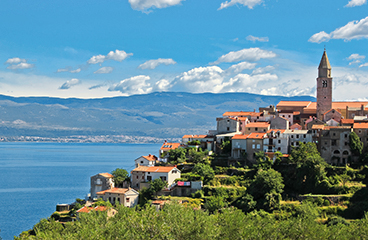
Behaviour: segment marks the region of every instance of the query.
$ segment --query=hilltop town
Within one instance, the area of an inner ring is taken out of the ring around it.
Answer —
[[[276,105],[260,107],[258,112],[251,111],[224,112],[221,117],[216,118],[217,128],[204,135],[187,134],[182,137],[181,142],[164,142],[158,151],[135,159],[135,168],[129,173],[124,169],[116,169],[110,173],[101,173],[91,176],[90,196],[85,200],[77,199],[76,203],[58,205],[48,224],[53,224],[54,220],[65,223],[83,218],[85,213],[98,212],[106,212],[109,218],[117,216],[122,207],[132,208],[138,205],[140,210],[153,205],[157,211],[164,210],[166,205],[174,202],[197,210],[201,209],[211,214],[221,214],[219,210],[234,207],[253,216],[269,216],[275,220],[291,221],[295,218],[313,217],[311,224],[324,224],[329,227],[338,224],[348,225],[351,221],[362,218],[368,210],[366,186],[368,170],[364,165],[368,163],[366,152],[368,139],[368,102],[332,102],[333,85],[331,67],[326,51],[324,51],[318,69],[318,76],[316,80],[317,97],[316,102],[308,101],[281,101]],[[24,233],[20,237],[35,235],[40,225],[36,224],[33,230]]]

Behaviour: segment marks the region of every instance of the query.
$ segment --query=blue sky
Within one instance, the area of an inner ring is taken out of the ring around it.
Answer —
[[[357,100],[368,99],[366,88],[368,81],[368,9],[367,0],[288,1],[260,0],[172,0],[48,1],[37,1],[1,0],[0,5],[0,62],[0,94],[15,96],[41,96],[91,98],[134,95],[159,91],[212,92],[246,92],[287,96],[302,95],[315,95],[315,82],[319,62],[325,46],[331,63],[334,86],[333,99],[338,100]]]

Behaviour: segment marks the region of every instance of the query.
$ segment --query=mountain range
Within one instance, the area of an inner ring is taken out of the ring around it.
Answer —
[[[307,96],[288,97],[280,96],[269,96],[246,93],[205,93],[197,94],[178,92],[161,92],[125,97],[118,97],[94,99],[88,99],[41,97],[15,97],[0,95],[0,136],[6,137],[30,136],[55,138],[80,135],[87,136],[113,136],[120,135],[165,138],[179,138],[186,134],[205,134],[208,130],[216,129],[216,117],[220,117],[225,111],[258,111],[258,108],[277,104],[280,100],[305,101],[315,101],[315,97]]]

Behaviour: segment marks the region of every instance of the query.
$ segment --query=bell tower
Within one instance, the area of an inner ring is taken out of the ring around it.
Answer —
[[[318,69],[318,73],[317,84],[317,118],[321,120],[323,120],[323,114],[328,111],[332,108],[332,85],[331,68],[327,55],[326,50],[324,50]]]

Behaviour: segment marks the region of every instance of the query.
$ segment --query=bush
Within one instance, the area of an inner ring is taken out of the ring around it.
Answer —
[[[330,202],[328,199],[325,199],[323,202],[323,206],[330,206],[331,203]]]
[[[57,212],[55,212],[49,217],[55,220],[56,221],[58,221],[60,218],[60,214]]]
[[[324,223],[328,226],[332,226],[340,224],[343,224],[347,226],[350,225],[349,222],[348,222],[343,218],[339,216],[333,216],[329,217],[327,221]]]

